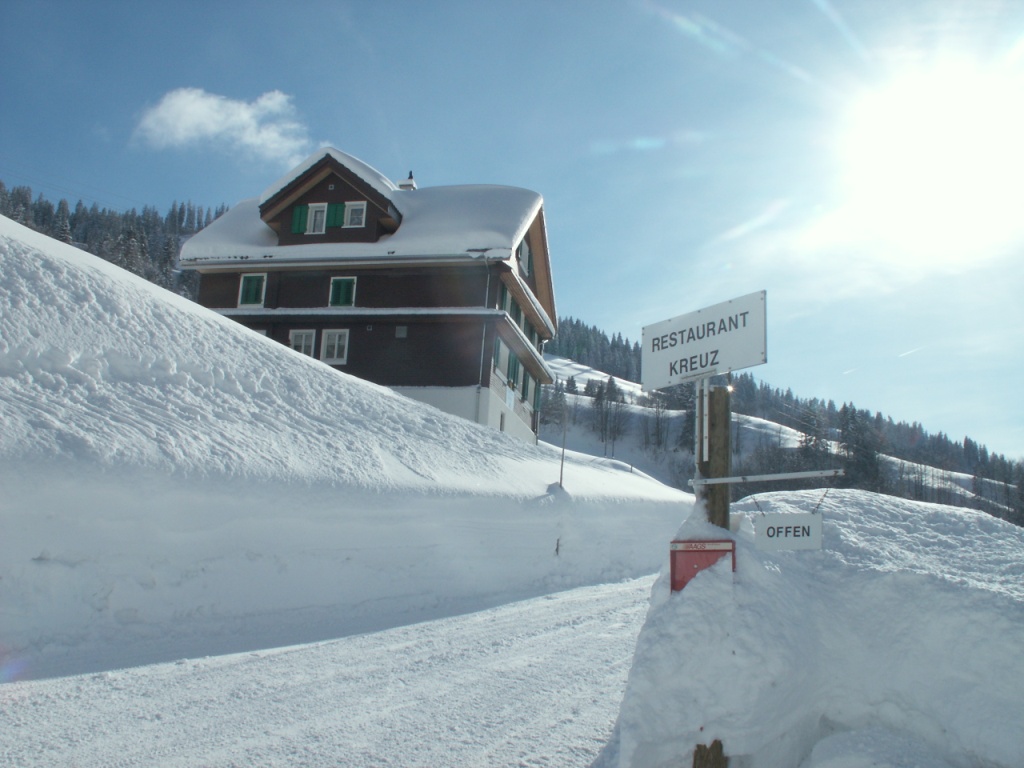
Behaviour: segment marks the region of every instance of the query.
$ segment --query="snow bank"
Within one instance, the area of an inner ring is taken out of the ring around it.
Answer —
[[[656,571],[662,546],[689,511],[692,498],[618,464],[569,454],[559,489],[559,452],[548,446],[532,446],[347,376],[82,252],[0,218],[0,521],[0,663],[8,663],[6,677],[48,675],[326,638],[459,613],[569,587],[638,576]]]
[[[852,491],[832,492],[823,503],[825,549],[818,552],[762,552],[754,548],[752,523],[760,512],[810,512],[819,503],[821,492],[769,493],[734,506],[738,564],[735,576],[724,562],[700,574],[680,592],[670,595],[667,566],[653,588],[651,608],[640,636],[618,723],[617,763],[624,767],[680,765],[696,744],[721,739],[733,765],[826,768],[869,765],[865,744],[877,739],[875,752],[891,756],[904,749],[921,759],[891,765],[1019,766],[1024,750],[1024,734],[1019,723],[1024,697],[1020,684],[1020,650],[1024,645],[1024,530],[982,513]],[[692,518],[679,531],[680,538],[718,538],[722,531]]]

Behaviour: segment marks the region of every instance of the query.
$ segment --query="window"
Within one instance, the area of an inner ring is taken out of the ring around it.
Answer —
[[[293,350],[312,357],[314,354],[314,346],[315,330],[292,330],[289,334],[290,345]]]
[[[510,350],[508,359],[507,372],[507,385],[512,388],[516,387],[518,383],[520,370],[520,362],[515,354]]]
[[[356,278],[352,277],[337,277],[331,279],[329,301],[329,306],[354,306],[354,298],[356,282]]]
[[[407,338],[408,334],[408,326],[401,325],[396,327],[395,338],[403,339]]]
[[[495,339],[494,345],[493,364],[495,371],[500,371],[501,351],[502,344],[500,339]]]
[[[528,275],[532,272],[533,264],[533,254],[528,241],[525,237],[519,245],[516,252],[517,257],[524,274]]]
[[[321,204],[312,204],[308,206],[307,226],[305,234],[309,235],[316,234],[322,234],[326,231],[327,211],[327,203]]]
[[[321,354],[321,360],[326,363],[333,364],[345,364],[347,360],[347,354],[349,334],[349,330],[345,329],[338,330],[324,330],[323,335]]]
[[[296,205],[293,209],[291,232],[295,234],[315,235],[324,234],[327,228],[342,227],[365,227],[366,213],[366,201],[348,203],[319,203],[304,205]]]
[[[344,222],[343,226],[349,228],[365,226],[366,202],[355,202],[344,205]]]
[[[266,273],[261,274],[243,274],[241,277],[238,304],[240,306],[250,305],[255,306],[263,306],[265,295]]]

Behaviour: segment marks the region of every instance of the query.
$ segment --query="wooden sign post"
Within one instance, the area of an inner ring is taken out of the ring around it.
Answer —
[[[701,478],[723,478],[729,476],[730,448],[730,427],[731,417],[729,388],[722,386],[698,387],[698,406],[696,415],[697,455],[697,472]],[[704,503],[707,521],[728,531],[730,525],[729,510],[730,491],[728,484],[698,485],[695,489],[698,496]],[[705,419],[701,413],[706,413]]]
[[[761,291],[644,327],[641,365],[644,391],[652,391],[690,381],[698,382],[698,402],[695,411],[695,471],[694,488],[705,509],[708,522],[729,530],[729,485],[725,483],[703,483],[703,479],[727,478],[729,471],[730,405],[727,387],[708,387],[711,377],[766,362],[766,332],[765,291]],[[715,740],[710,747],[702,744],[696,747],[693,757],[693,768],[723,768],[728,765],[721,741]]]

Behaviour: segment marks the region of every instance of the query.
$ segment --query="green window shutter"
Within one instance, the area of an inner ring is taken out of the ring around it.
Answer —
[[[496,338],[494,344],[493,363],[493,367],[497,370],[500,364],[501,344],[500,340]]]
[[[530,382],[531,378],[530,378],[529,374],[525,374],[523,378],[522,399],[525,403],[529,397]]]
[[[345,207],[344,203],[332,203],[328,205],[327,212],[326,227],[341,227],[344,223],[344,213]]]
[[[263,276],[247,275],[242,277],[242,284],[240,304],[258,304],[262,302],[263,286],[264,280]]]
[[[354,303],[354,297],[355,279],[334,279],[331,283],[331,287],[330,306],[352,306]]]
[[[308,205],[296,205],[293,210],[292,225],[292,234],[304,234],[306,230],[309,207]]]
[[[510,349],[507,371],[507,379],[510,385],[514,387],[518,382],[519,368],[520,364],[515,354]]]

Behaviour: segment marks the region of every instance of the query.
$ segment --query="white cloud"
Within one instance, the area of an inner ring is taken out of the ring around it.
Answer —
[[[157,149],[194,146],[206,143],[216,143],[248,152],[268,161],[295,164],[308,152],[311,146],[306,127],[296,119],[290,96],[276,90],[262,94],[252,102],[245,102],[210,93],[200,88],[180,88],[166,93],[159,103],[144,112],[135,131],[136,138]]]

